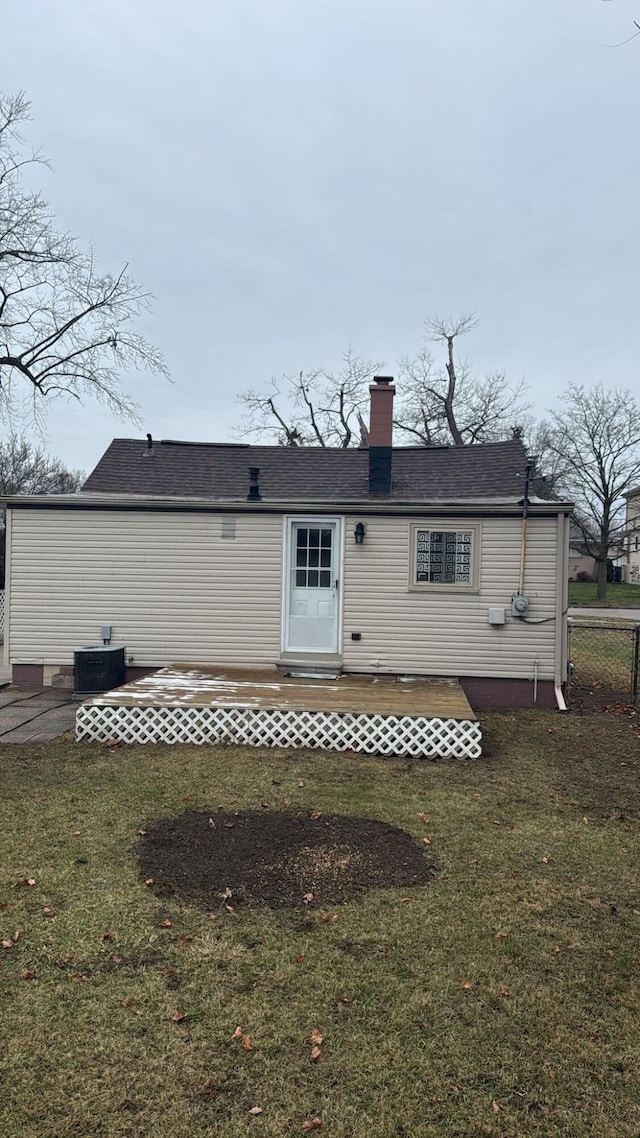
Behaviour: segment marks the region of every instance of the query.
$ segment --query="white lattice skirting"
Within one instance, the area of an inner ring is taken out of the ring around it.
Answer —
[[[115,741],[130,743],[209,744],[216,743],[258,746],[307,747],[341,751],[345,750],[390,756],[478,758],[481,754],[481,731],[479,723],[475,721],[405,716],[401,717],[365,714],[208,707],[145,707],[86,704],[79,707],[76,716],[76,740]]]

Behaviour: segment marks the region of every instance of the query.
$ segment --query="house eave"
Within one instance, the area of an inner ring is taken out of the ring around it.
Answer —
[[[153,496],[147,495],[79,492],[71,495],[9,496],[0,498],[0,504],[10,509],[121,510],[144,510],[182,512],[280,513],[357,513],[370,516],[411,514],[428,512],[443,515],[462,515],[471,513],[517,515],[522,511],[522,499],[478,497],[471,498],[369,499],[353,499],[327,498],[314,500],[284,499],[253,501],[204,497]],[[572,503],[532,499],[529,503],[528,512],[530,516],[547,516],[572,512]]]

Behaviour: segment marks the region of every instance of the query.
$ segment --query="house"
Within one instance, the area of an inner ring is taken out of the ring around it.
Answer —
[[[625,494],[626,506],[625,530],[627,563],[627,577],[628,581],[635,584],[640,583],[640,486],[636,486]]]
[[[46,685],[60,672],[72,673],[75,649],[98,642],[107,625],[114,643],[126,645],[127,679],[176,662],[392,675],[457,677],[475,708],[533,704],[562,707],[561,687],[566,675],[566,615],[570,503],[528,498],[527,458],[520,440],[465,447],[391,448],[394,383],[381,376],[372,384],[369,448],[356,449],[305,448],[114,439],[78,494],[8,498],[6,663],[12,665],[14,681]]]
[[[570,582],[587,579],[580,574],[587,574],[589,580],[597,580],[597,564],[595,558],[590,554],[582,532],[573,519],[570,521],[569,540],[569,549],[568,553],[569,559],[568,573]]]

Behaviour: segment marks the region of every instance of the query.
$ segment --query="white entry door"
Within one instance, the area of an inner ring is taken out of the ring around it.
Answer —
[[[340,610],[340,583],[339,579],[341,526],[339,519],[288,520],[287,565],[285,576],[285,613],[284,650],[318,654],[334,654],[338,653]]]

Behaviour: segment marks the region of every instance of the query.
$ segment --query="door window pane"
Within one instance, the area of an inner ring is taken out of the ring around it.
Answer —
[[[332,588],[332,558],[333,530],[329,528],[311,528],[303,526],[296,528],[296,538],[292,569],[296,588]]]

